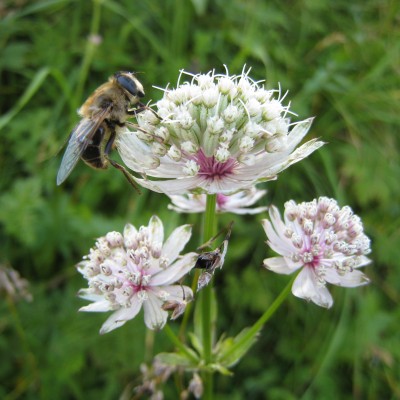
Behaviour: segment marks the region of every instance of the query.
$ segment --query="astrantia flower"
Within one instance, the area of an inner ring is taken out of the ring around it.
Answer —
[[[272,249],[282,256],[264,259],[264,267],[281,274],[291,274],[297,270],[302,269],[293,283],[292,292],[295,296],[312,301],[318,305],[329,308],[333,305],[333,300],[326,286],[327,283],[339,286],[354,287],[367,284],[369,280],[358,268],[366,265],[371,262],[365,255],[370,252],[370,240],[363,232],[363,226],[359,217],[353,214],[351,208],[347,206],[340,208],[335,200],[320,196],[318,200],[297,204],[292,200],[285,204],[284,222],[282,221],[278,210],[274,206],[270,207],[270,220],[263,220],[263,226],[268,237],[268,243]]]
[[[97,240],[96,245],[78,266],[78,271],[88,280],[89,288],[80,290],[79,296],[94,303],[81,308],[80,311],[89,311],[93,312],[114,311],[101,328],[100,333],[106,333],[123,325],[127,321],[135,317],[143,306],[145,325],[151,329],[160,329],[165,325],[168,314],[162,306],[166,303],[179,305],[181,313],[183,305],[194,297],[190,288],[182,285],[173,285],[194,267],[198,255],[194,253],[189,253],[178,258],[179,254],[191,237],[191,228],[188,224],[175,229],[163,245],[164,236],[163,225],[159,217],[153,216],[150,220],[148,227],[143,226],[138,230],[130,224],[126,225],[123,234],[116,232],[111,232]]]
[[[249,188],[258,182],[276,179],[278,173],[307,156],[320,147],[323,143],[314,139],[294,150],[309,130],[312,119],[291,123],[289,117],[289,107],[282,104],[283,97],[279,91],[266,89],[261,85],[251,79],[245,71],[239,77],[212,73],[193,75],[185,72],[181,73],[192,76],[191,81],[181,84],[175,89],[165,89],[163,98],[156,103],[155,112],[147,110],[137,115],[138,125],[136,131],[125,130],[117,137],[117,147],[124,162],[130,169],[142,175],[145,179],[136,179],[138,183],[152,190],[170,195],[186,193],[213,193],[231,194],[237,191]]]
[[[216,211],[221,213],[228,212],[238,214],[256,214],[267,210],[269,208],[264,206],[253,208],[248,208],[257,202],[262,197],[266,194],[266,190],[258,190],[254,186],[249,189],[238,192],[232,195],[217,194],[216,199]],[[207,194],[185,194],[183,195],[171,195],[169,196],[172,202],[173,203],[167,207],[170,209],[180,213],[197,213],[204,212],[206,208],[206,204]]]

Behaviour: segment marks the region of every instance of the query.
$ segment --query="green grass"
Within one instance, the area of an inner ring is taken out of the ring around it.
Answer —
[[[319,137],[329,144],[304,161],[283,172],[278,180],[264,185],[269,190],[265,204],[273,203],[282,209],[285,200],[308,201],[320,195],[334,196],[342,205],[349,204],[364,221],[365,231],[372,239],[372,265],[365,268],[373,283],[358,290],[332,289],[336,305],[328,311],[290,297],[264,329],[256,345],[234,369],[234,389],[231,378],[217,376],[218,399],[395,399],[400,397],[400,295],[400,164],[399,160],[400,98],[399,81],[400,49],[399,2],[394,0],[345,0],[241,1],[203,0],[127,1],[22,0],[4,2],[0,11],[0,135],[0,261],[9,263],[30,281],[35,300],[31,303],[0,302],[0,397],[7,399],[116,399],[130,382],[138,383],[140,364],[143,360],[145,333],[140,318],[103,337],[97,333],[106,315],[79,314],[75,311],[83,304],[74,294],[86,284],[73,267],[94,243],[94,239],[111,230],[121,230],[126,222],[145,225],[153,213],[160,215],[170,233],[175,225],[189,221],[199,234],[199,218],[170,215],[165,196],[145,192],[141,197],[128,187],[122,175],[113,169],[98,173],[80,163],[62,187],[56,187],[55,180],[63,145],[77,120],[76,110],[87,96],[117,70],[138,70],[148,99],[158,100],[162,92],[151,87],[175,84],[180,68],[195,72],[223,71],[225,63],[231,73],[240,73],[244,64],[252,68],[252,78],[265,79],[268,87],[280,85],[300,119],[317,116],[309,137]],[[220,330],[233,335],[255,321],[285,286],[288,277],[274,275],[259,267],[268,253],[259,217],[226,216],[219,218],[225,226],[233,217],[235,224],[225,268],[216,278]],[[166,340],[162,332],[155,335],[155,353],[165,348]],[[177,398],[170,381],[166,398]],[[102,40],[99,46],[87,39],[99,34]],[[256,230],[260,240],[251,240]]]

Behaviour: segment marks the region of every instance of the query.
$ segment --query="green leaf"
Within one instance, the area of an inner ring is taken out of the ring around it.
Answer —
[[[190,333],[188,334],[192,345],[194,348],[200,355],[203,354],[203,347],[202,343],[198,337],[194,333]]]
[[[255,342],[256,342],[259,332],[249,334],[250,328],[244,328],[235,338],[229,337],[220,343],[221,348],[217,356],[217,360],[223,365],[227,367],[231,367],[240,361],[240,360],[246,353]]]
[[[30,100],[33,96],[38,90],[41,86],[50,72],[49,68],[46,67],[39,70],[36,74],[32,80],[30,84],[13,108],[12,108],[4,115],[0,119],[0,130],[10,122],[18,113]]]
[[[188,356],[182,353],[159,353],[155,358],[164,364],[171,366],[189,368],[196,368],[198,367],[198,363],[194,363]],[[194,357],[198,359],[198,357],[195,352],[189,348],[186,348],[188,352],[192,353],[193,357]]]
[[[233,375],[233,373],[228,369],[222,365],[217,363],[212,363],[214,364],[209,364],[208,367],[209,368],[213,371],[216,371],[222,374],[222,375],[229,376]]]

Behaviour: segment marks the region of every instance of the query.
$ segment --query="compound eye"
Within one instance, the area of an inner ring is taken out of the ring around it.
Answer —
[[[134,80],[124,75],[118,75],[117,74],[116,79],[120,86],[127,90],[131,95],[136,96],[143,97],[144,95],[140,90],[139,92],[136,84]]]

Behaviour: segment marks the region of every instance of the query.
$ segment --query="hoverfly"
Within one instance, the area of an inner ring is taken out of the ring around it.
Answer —
[[[121,171],[136,190],[138,189],[132,177],[124,167],[109,158],[115,138],[119,130],[124,127],[128,118],[144,110],[146,106],[140,103],[140,98],[144,97],[144,88],[132,72],[116,72],[106,83],[98,87],[79,109],[78,113],[82,118],[71,132],[67,148],[64,154],[57,176],[57,186],[64,182],[75,166],[80,158],[89,166],[96,169],[107,169],[109,164]],[[129,108],[135,106],[137,108]]]
[[[226,229],[227,232],[222,244],[212,251],[200,253],[196,261],[194,268],[202,269],[203,270],[199,276],[197,284],[197,291],[208,285],[213,276],[216,269],[218,268],[222,269],[224,262],[225,256],[228,248],[228,244],[232,231],[232,227],[234,222],[232,221]],[[222,229],[219,233],[197,249],[201,251],[206,248],[211,246],[211,244],[223,231]]]

